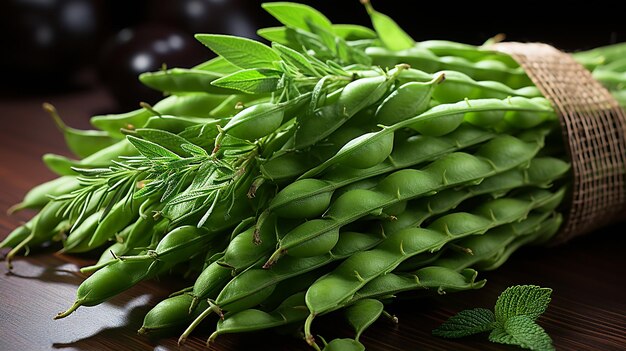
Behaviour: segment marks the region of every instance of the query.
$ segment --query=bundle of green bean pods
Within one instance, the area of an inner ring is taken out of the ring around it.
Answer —
[[[52,154],[44,155],[45,164],[61,177],[33,188],[13,210],[41,209],[30,221],[15,229],[1,244],[0,248],[13,248],[6,256],[7,265],[22,249],[60,240],[63,253],[102,252],[99,262],[80,271],[90,274],[77,290],[74,304],[55,318],[65,317],[81,306],[96,306],[144,280],[168,273],[190,280],[189,287],[166,298],[149,311],[139,332],[181,332],[180,343],[205,319],[215,318],[209,341],[219,342],[218,335],[274,328],[302,331],[306,342],[317,350],[364,350],[358,338],[379,316],[390,316],[383,309],[398,296],[433,294],[481,288],[486,280],[477,280],[478,271],[499,268],[518,247],[547,243],[560,227],[569,171],[556,113],[516,62],[508,56],[479,47],[444,41],[414,42],[394,21],[365,4],[375,30],[351,24],[332,24],[323,14],[305,5],[281,2],[262,5],[284,26],[261,29],[259,35],[271,42],[270,46],[249,39],[200,33],[195,37],[220,56],[190,69],[173,68],[141,75],[142,83],[168,94],[160,103],[123,114],[96,116],[90,121],[97,130],[78,130],[66,126],[52,106],[46,105],[78,160]],[[622,44],[573,55],[626,106],[626,45]],[[330,313],[343,313],[354,330],[354,339],[335,339],[329,343],[315,336],[315,317]]]

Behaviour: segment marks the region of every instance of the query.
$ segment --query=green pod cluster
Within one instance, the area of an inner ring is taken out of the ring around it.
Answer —
[[[540,147],[537,143],[527,143],[510,136],[504,136],[485,144],[475,156],[464,153],[449,153],[420,170],[406,169],[394,172],[381,181],[376,187],[370,190],[358,189],[346,192],[330,205],[323,218],[308,221],[289,232],[279,242],[279,246],[265,266],[269,267],[280,257],[286,254],[297,256],[314,256],[329,251],[336,243],[340,227],[396,203],[431,194],[447,188],[481,180],[498,172],[510,169],[529,161],[537,152]]]
[[[439,250],[448,242],[468,236],[481,234],[492,228],[524,219],[532,210],[558,198],[562,199],[564,195],[564,190],[553,193],[541,190],[523,196],[531,199],[515,198],[505,198],[493,200],[479,206],[471,213],[458,212],[442,216],[433,222],[425,228],[408,228],[392,235],[372,250],[356,253],[344,261],[333,271],[317,280],[307,291],[306,302],[311,314],[307,319],[306,330],[308,340],[311,336],[310,327],[313,318],[317,315],[339,308],[343,302],[349,299],[361,288],[366,284],[379,276],[392,271],[403,261],[410,257],[423,252]]]
[[[387,160],[371,168],[355,170],[351,168],[338,166],[330,170],[319,179],[307,178],[295,181],[280,191],[269,204],[268,210],[284,218],[312,218],[320,215],[327,209],[328,205],[322,209],[322,203],[337,190],[364,179],[369,179],[399,169],[410,167],[426,161],[431,161],[443,155],[470,147],[491,139],[496,135],[491,132],[477,128],[467,124],[463,125],[453,132],[445,136],[437,138],[419,135],[398,139],[390,156]]]
[[[513,88],[519,88],[532,85],[532,83],[521,67],[510,67],[505,63],[499,60],[489,59],[486,58],[477,62],[473,62],[463,57],[449,56],[439,57],[429,50],[417,46],[408,49],[395,51],[379,47],[370,47],[365,50],[366,54],[372,58],[374,64],[384,67],[392,67],[400,63],[405,63],[410,65],[411,67],[432,73],[442,70],[448,70],[461,72],[471,77],[476,80],[495,80],[505,84]]]
[[[361,78],[353,81],[347,84],[340,93],[336,102],[324,106],[318,109],[309,115],[305,115],[298,120],[298,128],[294,137],[295,141],[295,149],[301,149],[313,145],[327,137],[350,119],[358,112],[371,105],[383,98],[398,74],[407,67],[401,66],[393,69],[383,76],[379,74],[372,77]]]
[[[366,148],[370,145],[375,144],[387,139],[389,134],[406,127],[412,128],[430,135],[439,135],[448,133],[460,126],[464,120],[473,125],[490,128],[497,128],[503,123],[514,128],[528,129],[549,121],[556,122],[556,116],[548,101],[542,98],[529,99],[520,97],[512,97],[504,100],[490,99],[467,100],[452,104],[445,104],[436,106],[421,114],[407,119],[385,128],[377,132],[368,133],[367,137],[363,136],[357,141],[353,141],[343,147],[333,156],[323,163],[303,174],[300,179],[313,177],[323,172],[330,167],[342,162],[360,149]]]
[[[558,214],[546,221],[546,223],[534,233],[516,238],[504,248],[490,258],[483,260],[475,264],[478,269],[487,270],[492,270],[497,268],[507,261],[509,257],[521,247],[526,245],[537,244],[544,244],[552,238],[558,231],[561,227],[563,220],[562,215]]]
[[[418,226],[431,216],[452,210],[467,199],[480,195],[489,194],[495,197],[500,197],[512,190],[531,186],[538,187],[545,187],[566,175],[570,168],[568,163],[559,159],[548,157],[535,157],[530,162],[528,166],[509,170],[484,179],[480,184],[459,189],[450,189],[442,191],[432,196],[418,199],[410,203],[404,212],[396,216],[397,220],[384,222],[382,226],[386,232],[395,232],[408,227]]]
[[[271,271],[259,268],[251,267],[233,278],[223,287],[214,301],[215,305],[208,308],[189,326],[183,335],[185,339],[201,321],[211,312],[224,310],[233,313],[250,308],[269,299],[277,293],[277,284],[294,279],[301,280],[307,273],[315,271],[335,261],[346,258],[359,251],[370,249],[382,241],[384,236],[377,234],[371,234],[352,232],[344,232],[341,236],[336,246],[328,254],[315,257],[303,258],[287,257],[276,264]],[[216,262],[205,269],[197,280],[194,286],[194,301],[204,298],[224,281],[230,277],[230,269],[225,269]]]
[[[408,69],[401,73],[399,78],[400,82],[405,80],[422,82],[434,79],[440,76],[445,77],[445,83],[433,86],[432,97],[439,103],[451,103],[468,99],[479,99],[492,98],[503,99],[512,96],[516,96],[528,98],[542,97],[541,92],[533,85],[526,86],[514,89],[500,82],[489,80],[476,80],[465,74],[457,71],[445,70],[430,74],[414,69]]]

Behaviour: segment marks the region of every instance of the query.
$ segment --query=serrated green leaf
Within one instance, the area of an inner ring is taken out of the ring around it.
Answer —
[[[495,318],[494,314],[490,310],[482,308],[476,308],[474,309],[462,311],[450,318],[432,332],[434,335],[446,338],[458,338],[484,332],[494,329]]]
[[[221,87],[238,90],[250,94],[257,94],[270,93],[276,90],[281,76],[279,71],[267,69],[245,69],[247,70],[242,70],[216,80],[211,84]]]
[[[277,53],[267,46],[259,42],[250,39],[227,35],[211,34],[196,34],[195,38],[203,44],[232,64],[245,69],[252,68],[261,68],[274,69],[273,61],[281,60]]]
[[[289,63],[294,66],[303,73],[307,75],[318,76],[319,74],[305,56],[294,50],[278,43],[272,43],[272,48],[278,52],[281,57],[284,61]]]
[[[383,311],[384,306],[379,300],[373,299],[363,299],[346,308],[345,315],[349,323],[354,329],[356,333],[355,339],[358,341],[362,332],[366,329],[379,318]]]
[[[543,288],[532,285],[518,285],[506,289],[499,297],[494,308],[496,319],[502,324],[511,317],[523,315],[535,320],[545,311],[551,299],[552,288]]]
[[[324,347],[323,351],[364,351],[365,347],[359,342],[355,340],[351,339],[334,339]]]
[[[313,23],[332,32],[332,23],[327,17],[317,10],[307,5],[297,3],[285,2],[262,3],[263,8],[285,26],[309,30],[311,29],[308,23]]]
[[[521,315],[510,317],[502,326],[493,330],[488,339],[493,342],[512,345],[517,345],[524,348],[536,351],[551,351],[555,349],[553,345],[550,337],[541,326],[540,326],[532,319],[527,316]]]
[[[373,26],[384,46],[391,50],[402,50],[410,48],[415,45],[415,41],[392,19],[390,17],[375,10],[374,10],[369,1],[365,3],[367,11],[370,16]]]
[[[136,149],[143,155],[148,158],[159,158],[161,157],[175,159],[179,159],[179,156],[173,152],[153,142],[145,140],[130,135],[126,137]]]

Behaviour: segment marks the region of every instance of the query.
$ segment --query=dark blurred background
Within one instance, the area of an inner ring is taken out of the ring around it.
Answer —
[[[224,33],[259,39],[255,34],[257,28],[280,25],[260,8],[261,1],[237,0],[4,0],[0,15],[1,43],[0,63],[3,71],[0,87],[2,98],[59,94],[96,87],[104,87],[114,102],[111,113],[137,108],[137,101],[154,102],[161,98],[161,94],[140,85],[136,77],[141,72],[159,70],[164,63],[169,67],[190,67],[212,57],[212,53],[193,39],[193,33]],[[460,3],[445,1],[393,1],[373,0],[375,8],[391,16],[416,40],[443,39],[478,44],[499,33],[505,33],[507,40],[546,42],[568,51],[582,50],[626,40],[626,27],[618,9],[604,2],[589,2],[581,9],[569,3],[565,7],[545,2],[506,2],[494,3],[471,1]],[[370,26],[369,18],[358,0],[301,1],[322,10],[334,23],[356,23]]]

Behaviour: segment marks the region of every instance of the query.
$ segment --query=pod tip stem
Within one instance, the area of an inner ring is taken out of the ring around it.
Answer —
[[[82,305],[83,301],[82,300],[78,300],[74,302],[74,303],[69,309],[63,312],[58,313],[53,319],[56,320],[61,319],[66,317],[72,313]]]
[[[9,215],[11,215],[25,208],[25,205],[21,202],[16,204],[15,204],[8,208],[6,212]]]

